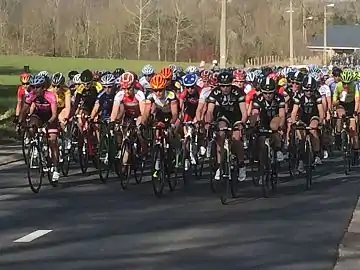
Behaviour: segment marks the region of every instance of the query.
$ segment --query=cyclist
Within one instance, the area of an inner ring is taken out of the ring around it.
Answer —
[[[218,76],[218,80],[219,86],[214,88],[209,96],[206,117],[206,121],[210,123],[215,118],[215,120],[219,129],[229,127],[233,127],[232,138],[233,150],[236,154],[239,167],[239,175],[238,180],[243,182],[246,178],[246,170],[244,162],[244,152],[242,138],[242,125],[246,123],[247,119],[247,114],[245,102],[245,93],[236,86],[232,85],[233,81],[233,73],[225,71],[220,73]],[[219,132],[216,140],[217,148],[217,159],[219,165],[220,163],[220,148],[223,144],[225,137],[225,132]],[[215,174],[215,180],[220,180],[220,169],[218,168]],[[214,116],[215,108],[217,107],[218,114]]]
[[[285,119],[285,101],[283,96],[276,93],[276,82],[269,77],[264,77],[259,86],[261,91],[260,95],[254,97],[252,108],[252,111],[250,119],[250,124],[253,128],[255,124],[258,121],[261,128],[268,130],[276,131],[284,129]],[[281,137],[278,131],[275,133],[271,134],[271,142],[274,149],[276,153],[276,158],[280,163],[284,158],[283,154],[281,151]],[[259,145],[263,146],[265,138],[262,135],[259,139],[260,144]],[[260,147],[260,157],[262,157],[261,153],[264,147]]]
[[[314,129],[310,130],[312,147],[315,155],[315,165],[322,164],[320,157],[320,142],[319,133],[317,129],[319,125],[323,122],[324,116],[324,108],[322,102],[322,98],[320,94],[317,90],[317,82],[313,77],[309,76],[305,76],[301,86],[302,90],[301,93],[297,93],[294,97],[294,103],[293,108],[291,114],[292,123],[296,123],[296,125],[308,126]],[[301,147],[302,154],[301,152],[298,168],[298,172],[304,172],[303,154],[304,147]],[[297,136],[299,137],[300,141],[304,143],[305,136],[303,132],[297,132]],[[300,119],[296,122],[297,117]]]
[[[25,72],[20,74],[20,81],[21,85],[18,86],[17,95],[17,100],[15,114],[14,121],[12,122],[16,123],[18,122],[19,116],[23,106],[24,100],[29,93],[30,91],[29,87],[31,75],[28,73]]]
[[[50,169],[53,173],[52,177],[52,181],[58,181],[60,175],[57,168],[59,159],[59,150],[57,144],[57,135],[58,131],[57,116],[57,106],[56,97],[54,93],[47,90],[46,79],[42,76],[33,76],[30,81],[30,85],[32,89],[31,93],[26,97],[24,106],[21,115],[20,113],[19,123],[21,123],[27,112],[30,108],[29,117],[29,126],[33,128],[30,129],[30,134],[34,134],[34,127],[36,130],[40,127],[45,126],[49,135],[49,145],[51,152],[51,156],[53,163],[53,167]]]
[[[352,69],[344,69],[340,75],[341,81],[336,84],[335,90],[333,94],[333,106],[335,107],[338,118],[336,122],[336,144],[339,145],[340,143],[341,117],[345,115],[350,118],[349,122],[350,134],[353,144],[355,159],[358,157],[359,141],[357,134],[356,121],[357,123],[357,114],[359,110],[359,96],[360,98],[359,90],[354,80],[354,75]]]
[[[71,94],[69,89],[65,85],[65,78],[63,74],[61,73],[54,73],[51,80],[51,85],[48,91],[52,92],[56,95],[57,101],[58,118],[61,128],[64,129],[65,127],[66,121],[68,120],[71,108]]]
[[[201,90],[197,85],[198,77],[196,74],[186,74],[183,78],[183,84],[184,90],[179,94],[180,110],[182,113],[182,117],[184,122],[188,122],[192,121],[196,122],[196,111],[198,106],[199,98]],[[185,162],[185,170],[187,171],[190,165],[189,162],[193,165],[196,165],[196,161],[194,153],[190,152],[190,161],[186,159]],[[188,129],[186,126],[183,128],[185,141],[187,139]],[[200,148],[201,155],[204,155],[206,153],[206,149],[202,146]]]
[[[139,82],[146,91],[146,95],[150,93],[150,83],[149,83],[151,79],[155,74],[155,70],[152,65],[148,64],[143,67],[141,72],[143,76],[139,79]]]

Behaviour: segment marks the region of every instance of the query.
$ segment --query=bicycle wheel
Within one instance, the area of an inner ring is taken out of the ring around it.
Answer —
[[[230,189],[230,172],[228,171],[228,167],[229,165],[227,160],[227,156],[228,154],[222,146],[220,154],[220,161],[221,159],[219,170],[220,168],[220,179],[219,183],[220,191],[220,200],[223,205],[226,205],[228,200]]]
[[[288,164],[289,173],[291,177],[295,178],[297,173],[298,161],[299,163],[298,155],[298,151],[296,143],[296,137],[295,139],[296,134],[294,129],[290,134],[290,138],[288,150],[289,155]]]
[[[173,152],[168,150],[167,154],[166,163],[165,169],[166,167],[166,171],[165,175],[167,178],[168,185],[170,191],[174,191],[179,181],[179,170],[183,169],[181,168],[180,164],[183,164],[183,151],[182,151],[178,149]],[[184,182],[185,184],[185,179]]]
[[[215,180],[214,179],[215,173],[217,169],[217,153],[216,144],[212,141],[209,142],[211,145],[207,147],[210,147],[209,167],[210,171],[210,186],[213,193],[216,193],[217,191],[217,184]]]
[[[88,144],[86,139],[84,138],[82,142],[78,144],[78,145],[79,160],[80,166],[82,173],[86,173],[87,169],[88,169],[89,161],[89,157],[88,148],[87,144]]]
[[[264,145],[263,147],[264,147],[263,159],[264,163],[265,164],[261,165],[262,179],[261,184],[263,197],[268,198],[270,193],[271,173],[271,166],[269,158],[269,150],[268,146]]]
[[[165,183],[165,174],[164,161],[163,150],[161,145],[156,145],[154,148],[153,160],[152,173],[152,183],[154,192],[157,198],[162,196]]]
[[[260,176],[261,171],[260,169],[260,165],[259,161],[255,160],[251,160],[250,163],[251,170],[252,180],[254,186],[259,186],[259,183],[261,175]]]
[[[278,163],[274,152],[273,154],[273,160],[271,166],[271,189],[273,194],[276,193],[277,189],[278,179],[279,163]]]
[[[312,170],[313,164],[312,166],[313,160],[313,154],[312,152],[310,138],[306,138],[305,144],[305,148],[306,166],[306,188],[307,190],[311,189],[312,183]]]
[[[121,147],[120,164],[120,171],[121,169],[120,177],[120,181],[121,185],[124,190],[127,189],[129,183],[131,170],[131,157],[132,159],[131,146],[129,139],[125,139]]]
[[[232,197],[232,198],[236,198],[237,197],[238,185],[239,169],[237,161],[234,161],[235,165],[232,166],[231,171],[231,176],[230,180],[231,182],[230,189]]]
[[[41,153],[40,149],[37,144],[33,143],[28,149],[28,153],[27,154],[28,158],[27,167],[27,172],[28,182],[31,189],[34,193],[38,193],[41,187],[43,179],[44,174],[43,170],[43,166],[41,158]],[[36,176],[32,175],[32,173],[36,173],[36,172],[40,175]]]
[[[351,161],[349,155],[349,143],[348,136],[347,132],[343,131],[341,134],[341,146],[343,153],[343,159],[344,171],[345,175],[348,175],[350,171]]]
[[[27,164],[28,160],[29,157],[27,156],[28,150],[29,145],[30,141],[29,133],[27,129],[25,129],[22,133],[22,153],[24,160],[25,164]]]
[[[182,162],[181,160],[182,168],[182,175],[184,183],[185,187],[186,186],[189,184],[192,174],[192,167],[190,161],[190,155],[189,151],[190,147],[190,142],[188,138],[185,143],[185,140],[182,146]]]
[[[139,140],[136,145],[136,147],[133,147],[133,152],[134,154],[132,156],[132,168],[133,170],[136,183],[139,184],[142,182],[143,174],[144,174],[145,162],[145,158],[141,152]]]
[[[108,134],[102,134],[100,140],[97,157],[98,159],[97,163],[98,165],[98,171],[100,179],[103,183],[106,183],[108,179],[110,171],[110,159],[109,155],[110,151],[109,146],[109,138]]]

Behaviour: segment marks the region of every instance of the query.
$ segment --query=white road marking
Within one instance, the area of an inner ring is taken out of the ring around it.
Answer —
[[[5,195],[0,195],[0,201],[2,201],[15,198],[20,196],[17,194],[3,194]]]
[[[51,232],[53,230],[37,230],[20,238],[16,240],[14,240],[14,242],[21,243],[27,243],[32,241],[42,236]]]

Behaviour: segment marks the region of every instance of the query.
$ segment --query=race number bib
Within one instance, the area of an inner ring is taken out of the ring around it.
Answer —
[[[346,102],[345,101],[347,95],[347,91],[342,91],[340,98],[341,103],[342,102]]]

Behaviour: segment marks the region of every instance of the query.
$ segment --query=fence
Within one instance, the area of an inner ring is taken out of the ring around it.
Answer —
[[[270,66],[286,66],[290,65],[290,63],[289,59],[284,59],[283,57],[277,56],[264,56],[262,57],[258,57],[249,59],[246,63],[246,67]],[[320,65],[322,62],[322,57],[320,56],[299,56],[294,58],[294,64],[296,65],[309,64],[316,64]]]

